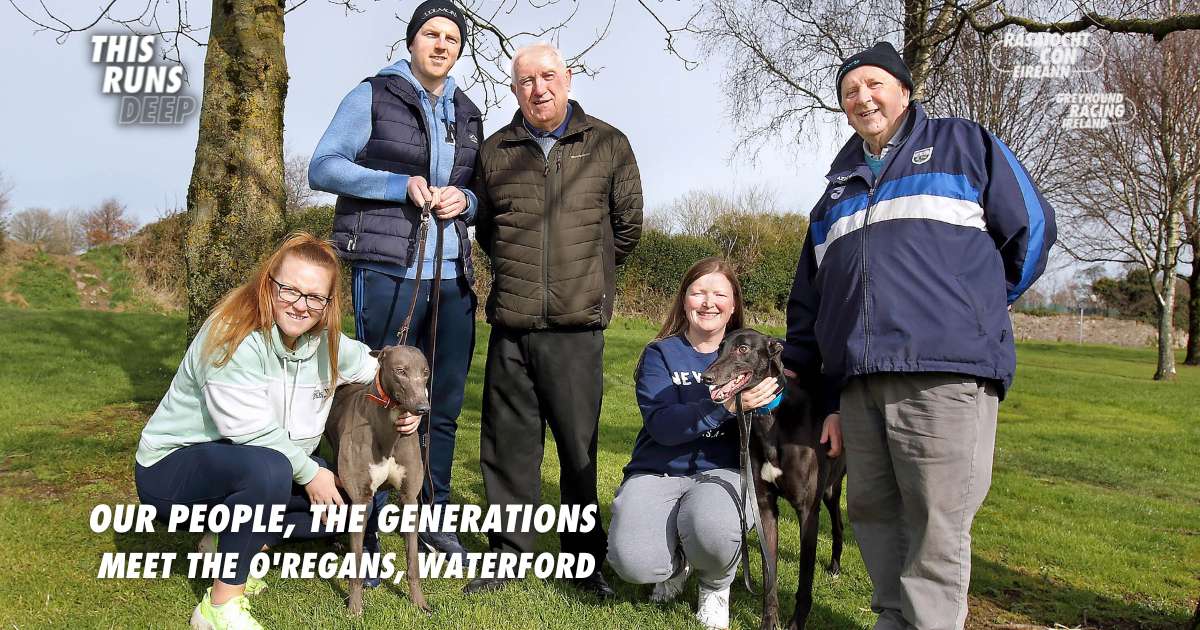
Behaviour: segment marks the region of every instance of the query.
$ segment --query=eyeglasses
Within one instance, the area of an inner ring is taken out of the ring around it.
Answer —
[[[294,304],[303,298],[308,309],[315,311],[320,311],[325,309],[332,300],[328,297],[317,294],[305,294],[290,286],[281,283],[268,273],[269,279],[275,284],[277,289],[276,293],[279,300],[289,305]]]

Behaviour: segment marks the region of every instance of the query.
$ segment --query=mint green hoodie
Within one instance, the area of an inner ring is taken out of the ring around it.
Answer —
[[[181,447],[225,439],[234,443],[272,448],[289,457],[295,482],[302,485],[310,482],[319,468],[309,456],[320,443],[336,386],[347,382],[366,383],[373,381],[378,365],[367,346],[340,333],[338,382],[331,388],[327,333],[302,335],[291,351],[283,344],[276,326],[265,336],[257,330],[246,337],[226,364],[217,367],[200,355],[212,321],[208,322],[192,342],[168,390],[142,432],[136,455],[137,462],[147,468]]]

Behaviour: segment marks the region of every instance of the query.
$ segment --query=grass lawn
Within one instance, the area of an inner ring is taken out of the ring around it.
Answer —
[[[1014,391],[1002,406],[993,487],[975,525],[971,628],[1022,624],[1095,628],[1177,628],[1188,619],[1200,589],[1200,487],[1197,483],[1200,455],[1200,369],[1182,368],[1176,383],[1154,383],[1152,351],[1032,343],[1019,346],[1020,368]],[[104,551],[192,551],[197,535],[91,533],[86,520],[94,504],[136,502],[131,476],[138,432],[167,385],[184,350],[183,321],[177,316],[72,310],[1,310],[0,326],[0,552],[8,565],[0,576],[0,627],[181,627],[206,583],[177,576],[161,580],[98,580],[94,577]],[[415,611],[397,587],[368,592],[364,618],[350,621],[343,612],[344,581],[284,580],[269,574],[270,591],[252,600],[256,616],[269,627],[624,628],[693,628],[694,582],[685,598],[667,606],[647,603],[648,588],[611,580],[621,596],[616,604],[599,604],[558,583],[532,580],[495,594],[466,598],[459,593],[463,580],[427,580],[424,589],[435,611],[429,618]],[[653,329],[644,322],[620,320],[608,332],[600,456],[600,493],[605,518],[641,421],[633,399],[632,367]],[[869,583],[849,528],[841,578],[831,579],[818,569],[812,628],[870,628]],[[460,428],[453,488],[459,503],[484,503],[478,458],[480,404],[486,325],[481,325]],[[787,509],[781,531],[782,607],[790,611],[798,561],[798,529]],[[733,627],[758,627],[758,598],[734,585]],[[544,468],[544,501],[558,500],[557,461],[550,445]],[[829,546],[826,518],[818,554],[827,562]],[[483,535],[464,536],[474,551],[486,547]],[[403,546],[397,536],[386,536],[384,546],[399,553]],[[541,538],[544,549],[557,549],[555,538]]]

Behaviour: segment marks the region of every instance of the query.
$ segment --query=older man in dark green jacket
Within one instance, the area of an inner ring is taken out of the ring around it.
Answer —
[[[578,103],[567,100],[571,75],[558,51],[547,44],[520,49],[513,60],[513,90],[521,107],[511,123],[487,139],[481,149],[474,188],[479,201],[477,240],[492,259],[493,281],[486,312],[492,327],[485,372],[480,460],[488,502],[493,505],[539,504],[545,427],[549,425],[556,442],[561,469],[559,484],[563,506],[597,504],[596,475],[597,432],[603,389],[603,330],[611,319],[615,290],[615,269],[633,249],[640,237],[642,201],[640,177],[629,141],[618,129],[585,113]],[[614,594],[599,571],[608,547],[605,533],[599,524],[589,532],[562,532],[562,552],[593,555],[596,571],[576,582],[581,589],[606,597]],[[533,551],[534,532],[499,532],[488,536],[492,551],[521,553]],[[467,593],[501,587],[505,578],[478,578],[467,585]]]

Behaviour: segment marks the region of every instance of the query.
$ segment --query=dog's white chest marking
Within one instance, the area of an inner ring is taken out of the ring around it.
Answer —
[[[397,463],[394,458],[389,456],[388,459],[378,463],[373,463],[368,466],[368,470],[371,482],[371,487],[372,491],[378,490],[383,485],[384,481],[388,481],[395,488],[400,488],[405,475],[405,468]]]
[[[763,462],[760,472],[760,475],[763,480],[769,483],[774,483],[782,474],[782,470],[776,466],[769,462]]]

